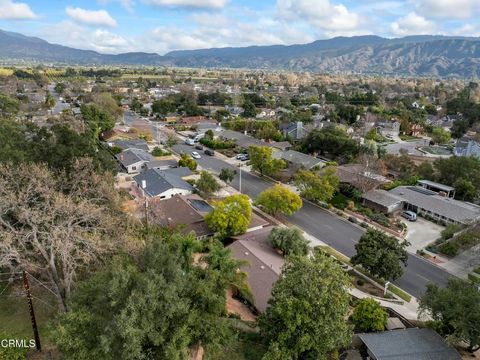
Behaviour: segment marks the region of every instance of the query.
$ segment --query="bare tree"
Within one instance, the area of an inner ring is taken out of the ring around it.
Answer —
[[[68,183],[63,175],[55,175],[43,165],[23,164],[19,166],[7,165],[0,165],[0,266],[7,267],[13,270],[24,269],[38,274],[49,281],[52,291],[56,294],[59,306],[62,311],[68,311],[68,301],[73,283],[79,271],[90,265],[113,246],[112,240],[122,233],[115,213],[106,205],[106,199],[100,199],[99,190],[90,185],[88,190],[82,179],[67,191],[62,190]]]

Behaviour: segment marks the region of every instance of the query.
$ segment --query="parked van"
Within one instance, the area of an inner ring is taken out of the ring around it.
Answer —
[[[403,211],[401,215],[405,218],[410,221],[416,221],[417,219],[417,214],[411,211]]]

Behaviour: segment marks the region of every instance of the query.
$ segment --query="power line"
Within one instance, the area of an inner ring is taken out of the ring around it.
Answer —
[[[54,292],[48,287],[39,280],[34,277],[33,275],[28,272],[26,272],[27,274],[35,280],[42,286],[49,291],[56,297],[57,297],[57,294]]]

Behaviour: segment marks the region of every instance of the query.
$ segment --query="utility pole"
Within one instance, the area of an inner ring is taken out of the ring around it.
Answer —
[[[34,335],[36,348],[39,351],[41,351],[41,345],[35,316],[34,311],[31,293],[30,292],[29,283],[26,271],[23,271],[23,281],[26,294],[29,307],[29,311],[32,324],[32,327]]]
[[[239,190],[241,194],[242,192],[242,163],[240,163],[239,168]]]
[[[145,226],[148,231],[148,199],[149,198],[145,197],[144,210],[145,208]]]

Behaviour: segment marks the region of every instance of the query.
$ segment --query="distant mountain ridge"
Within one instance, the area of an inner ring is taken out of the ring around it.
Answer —
[[[476,78],[480,76],[480,38],[437,36],[422,35],[391,39],[374,36],[338,37],[326,40],[319,40],[308,44],[237,47],[173,51],[163,56],[153,53],[136,52],[115,55],[103,54],[89,50],[82,50],[50,43],[38,38],[0,30],[0,61],[11,61],[40,62],[87,65],[136,65],[159,66],[241,68],[339,73],[353,73],[419,76],[430,76]]]

